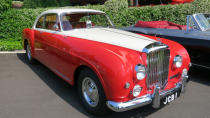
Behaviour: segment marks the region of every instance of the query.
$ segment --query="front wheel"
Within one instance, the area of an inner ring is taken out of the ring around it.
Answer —
[[[28,60],[30,64],[35,64],[36,60],[32,57],[31,52],[31,47],[29,43],[27,43],[26,48],[26,55]]]
[[[79,78],[77,85],[78,83],[78,93],[81,100],[83,104],[87,111],[93,114],[98,115],[103,115],[107,113],[109,111],[106,105],[106,98],[101,84],[98,78],[95,73],[88,69],[83,69],[80,74],[78,80]]]

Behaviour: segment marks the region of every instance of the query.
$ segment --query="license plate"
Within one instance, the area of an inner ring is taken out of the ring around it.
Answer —
[[[175,100],[178,96],[178,92],[176,92],[168,96],[164,99],[163,104],[167,104]]]

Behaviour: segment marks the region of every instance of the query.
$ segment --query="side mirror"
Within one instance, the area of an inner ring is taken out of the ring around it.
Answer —
[[[91,28],[92,26],[92,22],[89,20],[86,21],[86,26],[87,28]]]
[[[53,30],[58,31],[59,31],[59,27],[58,24],[54,24],[53,26]]]

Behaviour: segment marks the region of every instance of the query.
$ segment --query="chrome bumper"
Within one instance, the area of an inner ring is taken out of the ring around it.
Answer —
[[[116,112],[121,112],[133,109],[147,105],[152,103],[152,106],[155,108],[159,108],[160,104],[160,99],[165,97],[170,94],[175,92],[178,91],[184,92],[184,88],[185,88],[186,81],[188,78],[188,76],[184,76],[182,79],[182,81],[176,84],[176,87],[166,91],[160,91],[160,88],[158,87],[156,87],[153,94],[148,94],[132,100],[125,102],[121,102],[107,101],[107,107]]]

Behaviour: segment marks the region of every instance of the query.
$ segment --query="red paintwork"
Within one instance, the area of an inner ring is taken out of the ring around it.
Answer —
[[[82,66],[86,66],[93,70],[97,74],[104,89],[107,99],[118,102],[122,102],[127,101],[133,98],[130,92],[135,84],[138,84],[144,88],[140,95],[141,96],[151,92],[146,90],[146,78],[140,81],[136,80],[134,68],[139,63],[146,65],[146,55],[143,53],[125,48],[108,44],[87,40],[74,37],[68,37],[56,34],[49,33],[45,32],[41,33],[38,31],[31,29],[24,29],[23,34],[23,44],[25,40],[31,44],[32,54],[33,58],[37,59],[44,64],[50,69],[70,84],[73,85],[75,84],[76,78],[74,78],[75,72],[77,68]],[[184,67],[189,69],[190,58],[186,50],[179,44],[175,42],[161,38],[161,41],[169,46],[171,51],[171,55],[169,73],[169,77],[178,73],[182,74],[181,73]],[[172,69],[173,57],[178,54],[182,56],[184,61],[182,67],[178,69]],[[167,89],[174,87],[174,83],[180,81],[180,77],[173,79],[168,79],[168,84],[166,88]],[[124,86],[126,82],[132,83],[130,89],[125,89]],[[157,40],[157,37],[155,37],[144,35],[145,36],[155,40]]]
[[[170,4],[181,4],[193,2],[195,0],[172,0],[172,3]]]
[[[186,30],[187,25],[186,27],[186,25],[182,25],[176,24],[172,22],[166,21],[138,21],[135,25],[135,27],[140,27],[151,28],[155,28],[170,29],[185,30]]]

